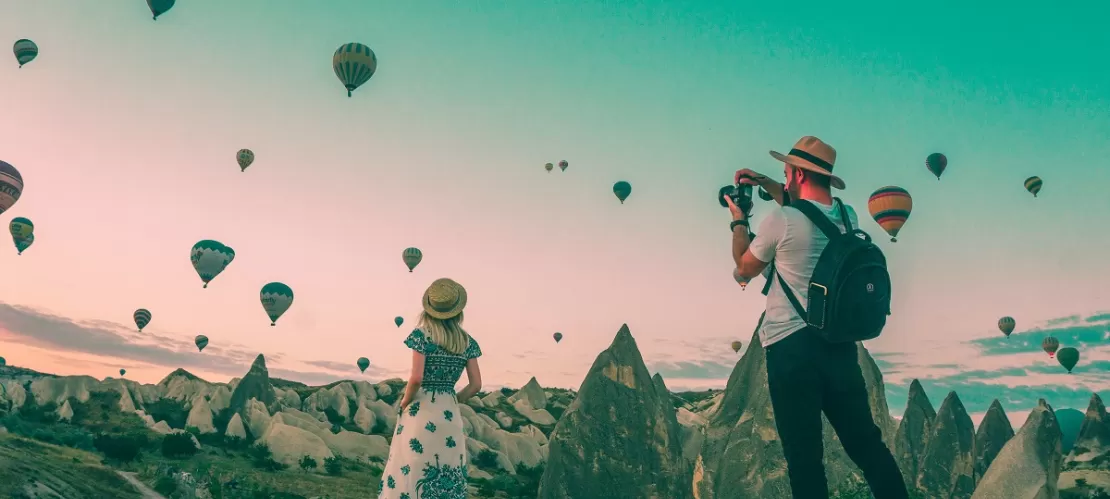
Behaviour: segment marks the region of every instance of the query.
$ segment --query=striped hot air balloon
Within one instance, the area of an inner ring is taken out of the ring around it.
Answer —
[[[617,181],[613,187],[613,191],[620,201],[622,205],[630,194],[632,190],[630,183],[623,181]]]
[[[868,202],[868,208],[871,215],[875,220],[891,237],[891,242],[897,242],[897,235],[911,214],[912,208],[912,199],[910,195],[905,189],[895,186],[887,186],[874,191],[871,195]]]
[[[197,347],[198,347],[198,351],[202,352],[204,348],[208,345],[209,341],[208,337],[204,335],[196,335],[194,342]]]
[[[39,50],[36,44],[32,41],[28,39],[20,39],[15,42],[13,46],[13,52],[16,58],[20,68],[24,65],[30,62],[37,57]]]
[[[1049,356],[1051,358],[1056,354],[1060,344],[1058,339],[1051,336],[1047,336],[1042,342],[1042,348]]]
[[[139,332],[142,332],[143,328],[147,326],[151,320],[152,316],[151,312],[149,310],[141,308],[136,310],[133,315],[134,321],[138,328]]]
[[[546,163],[544,166],[545,170],[550,173],[554,168],[554,167],[553,163]]]
[[[263,307],[268,316],[271,320],[271,326],[276,326],[276,322],[290,307],[293,301],[294,297],[292,289],[284,283],[278,282],[272,282],[263,286],[260,293],[260,299]]]
[[[24,239],[34,234],[34,225],[29,219],[22,217],[14,217],[9,224],[9,230],[14,240]]]
[[[939,180],[947,165],[947,159],[945,155],[941,153],[933,153],[928,156],[925,163],[928,170],[934,174],[937,178]]]
[[[411,247],[403,250],[402,257],[404,262],[408,268],[410,273],[411,273],[416,266],[422,261],[422,252],[417,248]]]
[[[12,207],[20,197],[24,187],[23,180],[18,170],[13,166],[0,160],[0,215]]]
[[[253,151],[244,148],[239,150],[236,156],[237,162],[241,168],[241,171],[243,171],[252,164],[255,158]]]
[[[175,3],[175,0],[147,0],[148,6],[151,11],[154,21],[161,15],[165,13],[173,7]]]
[[[351,97],[353,91],[370,79],[376,71],[377,61],[375,53],[368,47],[360,43],[351,42],[340,46],[333,55],[333,70],[348,92],[348,97]]]
[[[998,328],[1004,335],[1008,337],[1014,330],[1016,326],[1016,321],[1012,317],[1006,316],[998,319]]]
[[[1036,197],[1039,192],[1042,188],[1043,182],[1041,178],[1037,176],[1033,176],[1026,179],[1024,183],[1025,188]]]

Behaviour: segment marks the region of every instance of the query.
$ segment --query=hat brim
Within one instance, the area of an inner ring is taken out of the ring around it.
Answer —
[[[459,300],[452,309],[445,311],[436,310],[432,305],[426,292],[422,299],[422,305],[425,312],[430,316],[437,319],[444,320],[452,318],[460,314],[467,304],[467,292],[462,286],[458,286],[459,296]]]
[[[839,177],[826,170],[800,158],[792,156],[784,155],[775,151],[769,151],[770,155],[777,160],[805,170],[830,177],[830,186],[837,189],[841,190],[845,189],[845,182]]]

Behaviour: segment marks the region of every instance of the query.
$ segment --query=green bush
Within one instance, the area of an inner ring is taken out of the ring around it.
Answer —
[[[187,421],[189,411],[186,410],[183,402],[174,399],[166,398],[162,398],[155,402],[146,404],[144,410],[149,415],[156,421],[165,421],[171,428],[180,429],[184,429]]]
[[[172,433],[165,435],[162,441],[161,451],[164,456],[170,458],[187,458],[196,454],[198,450],[194,444],[192,435],[189,433]]]
[[[380,435],[384,435],[390,433],[388,428],[387,423],[384,419],[378,418],[380,419],[376,419],[375,423],[371,429],[369,434]]]
[[[306,472],[316,469],[318,465],[317,461],[312,457],[308,455],[304,455],[300,460],[299,465],[302,470]]]
[[[121,435],[99,434],[94,439],[93,443],[94,447],[108,458],[122,462],[130,462],[135,460],[139,455],[142,449],[147,443],[146,439],[137,435]]]
[[[324,463],[325,470],[328,474],[333,476],[337,476],[341,475],[342,471],[342,463],[339,457],[334,456],[332,457],[325,458]]]
[[[157,479],[154,485],[153,489],[164,496],[170,496],[177,491],[178,486],[175,480],[169,476],[162,476]]]
[[[475,460],[475,465],[480,468],[487,469],[497,469],[499,461],[497,454],[493,451],[489,449],[482,449],[477,456]]]
[[[249,451],[253,467],[269,471],[280,471],[289,467],[283,463],[278,462],[273,459],[271,450],[265,443],[258,443],[251,447]]]

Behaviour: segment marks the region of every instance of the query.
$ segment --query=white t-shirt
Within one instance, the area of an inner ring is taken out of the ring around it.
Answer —
[[[793,208],[775,207],[760,224],[749,250],[754,257],[764,262],[774,262],[775,272],[782,276],[803,308],[807,304],[809,284],[817,262],[829,239],[800,211]],[[783,291],[777,277],[764,270],[764,278],[774,279],[767,296],[766,313],[759,333],[762,345],[766,347],[807,326],[798,314]],[[842,232],[844,228],[837,206],[809,201],[828,217]],[[858,220],[853,207],[844,204],[853,227],[858,227]]]

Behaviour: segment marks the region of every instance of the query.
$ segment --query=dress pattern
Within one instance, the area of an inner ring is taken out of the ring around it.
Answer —
[[[459,414],[454,387],[464,372],[467,360],[481,356],[480,347],[472,337],[463,355],[455,355],[432,343],[418,328],[405,339],[405,345],[425,355],[425,364],[422,384],[408,407],[401,410],[380,485],[379,499],[467,499],[467,457],[462,419]]]

